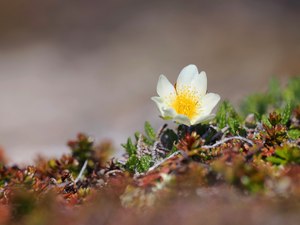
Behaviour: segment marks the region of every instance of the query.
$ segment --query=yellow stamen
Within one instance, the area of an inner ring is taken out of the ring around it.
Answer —
[[[179,114],[185,115],[186,116],[190,119],[194,118],[199,112],[198,111],[200,102],[199,101],[199,97],[198,97],[196,92],[191,90],[187,87],[185,87],[178,90],[177,89],[177,94],[173,99],[171,102],[171,107]]]

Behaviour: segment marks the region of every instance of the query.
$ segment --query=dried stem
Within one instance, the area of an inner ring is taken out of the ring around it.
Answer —
[[[151,167],[149,169],[147,172],[148,173],[153,170],[160,166],[162,164],[166,161],[181,153],[180,151],[177,151],[173,153],[169,156],[158,162]]]
[[[76,184],[81,178],[87,166],[87,162],[88,162],[86,159],[81,169],[79,174],[75,180],[74,183]]]
[[[218,146],[227,142],[228,141],[238,139],[236,140],[241,140],[248,143],[249,144],[253,146],[255,144],[252,141],[246,138],[239,136],[235,136],[231,137],[222,139],[224,140],[219,141],[212,145],[205,145],[200,148],[209,149],[214,148]]]

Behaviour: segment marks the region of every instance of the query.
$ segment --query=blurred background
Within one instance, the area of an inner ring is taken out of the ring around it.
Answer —
[[[174,83],[181,69],[192,62],[208,74],[208,91],[220,94],[223,99],[229,99],[236,105],[245,95],[266,90],[270,77],[277,76],[284,84],[289,76],[300,75],[300,4],[298,0],[232,1],[187,1],[171,0],[167,1],[127,0],[94,1],[74,0],[14,0],[8,1],[0,0],[0,143],[12,162],[28,162],[37,154],[52,156],[68,151],[64,143],[81,131],[93,136],[98,140],[109,138],[115,143],[116,148],[137,130],[142,130],[144,121],[148,119],[157,129],[164,123],[159,119],[157,109],[150,97],[156,95],[156,86],[159,74],[163,73]]]

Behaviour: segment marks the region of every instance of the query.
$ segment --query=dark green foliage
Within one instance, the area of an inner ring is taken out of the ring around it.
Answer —
[[[172,150],[175,143],[176,144],[178,141],[178,137],[176,133],[172,130],[170,129],[166,129],[162,134],[160,138],[160,140],[164,148],[165,147],[167,149]]]
[[[139,161],[136,155],[134,154],[130,156],[127,161],[125,165],[125,168],[129,171],[133,173],[134,173],[137,166],[139,162]]]
[[[72,155],[75,159],[77,159],[81,166],[83,165],[85,161],[91,159],[94,151],[93,147],[94,143],[94,140],[90,137],[84,134],[78,134],[77,139],[78,140],[70,141],[69,140],[68,145],[71,149]]]
[[[228,120],[229,118],[237,120],[240,120],[240,118],[238,114],[234,108],[228,101],[224,101],[220,106],[218,111],[216,115],[216,121],[220,129],[224,128],[228,123]]]
[[[194,133],[200,137],[203,140],[206,145],[215,143],[222,135],[222,132],[219,132],[211,126],[207,124],[197,124],[195,125],[189,126],[183,125],[179,125],[177,129],[177,134],[178,140],[183,140],[188,136],[189,136],[193,133]]]
[[[279,80],[276,78],[274,77],[270,80],[268,90],[268,96],[269,94],[270,101],[278,107],[280,107],[280,105],[279,105],[283,98]]]
[[[284,147],[277,148],[275,151],[275,152],[274,156],[271,156],[266,159],[274,164],[282,165],[289,164],[300,164],[300,149],[296,147],[282,146]]]
[[[300,138],[300,130],[298,129],[292,129],[287,132],[289,137],[290,138],[294,140],[295,140],[299,138]]]
[[[228,126],[228,119],[239,121],[240,120],[239,116],[232,105],[227,101],[224,101],[220,106],[218,111],[216,115],[216,122],[219,128],[224,128],[227,124]]]
[[[282,95],[285,102],[290,102],[291,106],[291,108],[295,108],[296,106],[300,104],[300,76],[292,78],[289,79],[287,87],[283,90]]]
[[[135,141],[139,141],[138,140],[141,134],[139,131],[137,131],[134,133]]]
[[[149,168],[153,165],[153,161],[151,156],[149,155],[145,155],[141,157],[137,165],[136,164],[137,171],[141,173],[144,172],[148,171]]]
[[[149,122],[147,121],[146,121],[144,126],[145,132],[145,133],[147,136],[147,140],[148,142],[153,144],[156,139],[156,134],[153,128]]]
[[[178,128],[178,138],[180,139],[184,139],[189,133],[189,135],[193,132],[194,132],[202,138],[206,140],[209,142],[211,137],[215,135],[217,132],[214,128],[207,124],[203,124],[199,123],[201,124],[191,125],[193,126],[180,125]]]
[[[206,133],[210,127],[208,124],[203,124],[199,123],[201,124],[197,124],[190,127],[189,130],[191,132],[195,131],[198,135],[203,136],[205,133],[206,135]]]
[[[233,134],[237,134],[239,130],[240,126],[240,125],[239,121],[233,118],[228,118],[228,125],[231,133]]]
[[[281,112],[283,116],[283,122],[287,123],[290,112],[289,110],[296,107],[300,102],[300,77],[290,78],[288,85],[283,91],[277,79],[275,78],[272,79],[269,85],[269,88],[267,92],[262,94],[258,93],[251,95],[244,100],[241,104],[241,111],[244,116],[246,116],[251,113],[254,113],[260,121],[264,114],[267,114],[272,111],[277,110]]]
[[[242,124],[242,120],[234,108],[228,101],[224,101],[219,108],[215,118],[217,126],[221,129],[227,126],[229,127],[229,131],[233,134],[244,136],[246,132],[245,131],[243,128]]]
[[[157,138],[156,133],[154,129],[149,122],[145,122],[144,127],[145,135],[143,135],[139,132],[135,132],[135,143],[133,143],[131,138],[128,138],[126,144],[122,144],[122,147],[125,148],[126,152],[127,153],[129,157],[125,165],[125,169],[132,173],[140,172],[139,173],[145,172],[153,165],[153,161],[152,157],[149,153],[149,151],[146,152],[142,149],[145,148],[149,150],[153,148],[152,147]],[[143,146],[138,147],[138,141],[139,143],[140,141]]]
[[[142,139],[143,137],[143,142],[148,145],[153,145],[156,139],[156,134],[153,128],[149,122],[145,122],[144,128],[145,132],[146,135],[142,135],[141,133],[137,131],[134,135],[135,139],[135,144],[130,137],[128,138],[126,143],[121,145],[126,151],[126,152],[129,156],[138,154],[137,153],[137,143],[141,135]]]
[[[183,124],[182,124],[178,126],[177,131],[178,139],[183,139],[189,131],[189,127]]]
[[[271,108],[277,108],[273,105],[275,104],[277,105],[281,103],[282,99],[281,95],[282,95],[279,83],[277,79],[273,78],[270,82],[268,92],[263,94],[259,93],[254,94],[247,97],[241,104],[241,111],[243,114],[245,116],[251,113],[254,113],[259,120],[261,120],[262,116],[267,113],[270,109]]]
[[[138,155],[131,155],[128,159],[125,165],[125,169],[132,173],[136,173],[137,172],[142,173],[148,171],[149,168],[153,165],[153,161],[151,155],[143,155],[140,159],[136,156]]]
[[[260,120],[263,114],[267,113],[268,109],[268,105],[270,101],[267,95],[259,94],[255,94],[248,97],[242,102],[241,107],[240,107],[243,114],[245,116],[251,113],[255,114],[256,117]]]
[[[126,151],[129,156],[137,154],[136,153],[137,148],[135,144],[134,145],[130,137],[127,139],[127,140],[126,144],[122,144],[122,146]],[[138,137],[137,138],[138,140]]]
[[[290,105],[289,101],[283,109],[281,113],[281,123],[285,125],[287,125],[288,121],[289,122],[291,115],[291,103]]]
[[[224,102],[222,102],[224,103],[220,106],[218,111],[216,115],[216,122],[221,129],[225,127],[227,123],[226,117],[227,113],[226,106]]]
[[[199,124],[192,126],[190,130],[192,131],[191,132],[195,131],[197,135],[198,135],[204,140],[204,144],[206,144],[206,145],[215,143],[220,137],[223,134],[220,132],[216,132],[218,131],[211,126],[207,124]]]
[[[140,159],[135,155],[131,155],[127,161],[125,165],[125,168],[132,173],[136,173],[137,172],[141,173],[145,172],[153,165],[153,161],[151,156],[149,155],[143,155]]]

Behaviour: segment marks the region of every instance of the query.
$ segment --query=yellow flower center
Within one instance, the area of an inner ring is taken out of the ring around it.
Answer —
[[[177,94],[173,99],[173,101],[171,101],[171,107],[179,114],[181,114],[187,116],[190,120],[196,116],[199,112],[199,104],[200,106],[199,98],[196,92],[191,90],[187,87],[185,87],[183,88],[178,91],[177,89]]]

